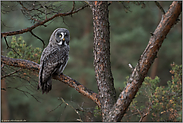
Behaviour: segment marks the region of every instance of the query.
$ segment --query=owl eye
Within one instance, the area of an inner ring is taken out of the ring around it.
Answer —
[[[62,34],[60,34],[59,37],[62,37]]]

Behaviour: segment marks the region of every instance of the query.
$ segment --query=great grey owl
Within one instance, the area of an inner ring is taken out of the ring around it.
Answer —
[[[62,74],[65,67],[68,61],[68,57],[70,46],[69,48],[70,35],[69,31],[67,29],[63,28],[57,28],[52,34],[50,38],[48,46],[43,50],[40,60],[39,80],[39,82],[38,89],[42,89],[42,93],[46,92],[47,94],[52,88],[52,80],[51,82],[52,75],[58,75]]]

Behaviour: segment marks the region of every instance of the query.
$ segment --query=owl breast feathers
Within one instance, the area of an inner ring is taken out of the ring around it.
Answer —
[[[70,35],[68,30],[64,28],[57,28],[52,34],[50,38],[48,46],[43,50],[40,61],[39,81],[38,89],[41,89],[43,94],[44,92],[48,93],[52,88],[52,80],[51,82],[52,75],[58,75],[62,74],[66,66],[68,61],[69,47]]]

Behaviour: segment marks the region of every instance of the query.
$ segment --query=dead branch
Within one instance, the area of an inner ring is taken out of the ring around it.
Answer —
[[[150,39],[148,44],[146,48],[142,54],[137,64],[130,77],[129,78],[127,85],[121,93],[118,98],[116,103],[115,103],[113,107],[109,113],[108,122],[112,122],[120,121],[123,116],[125,113],[128,107],[132,101],[141,85],[144,80],[145,76],[146,76],[149,69],[157,55],[158,52],[166,36],[172,27],[179,16],[182,10],[182,2],[180,1],[174,1],[170,6],[170,7],[166,14],[164,15],[163,15],[162,19]]]
[[[17,90],[23,93],[24,94],[28,97],[27,94],[31,95],[37,102],[42,103],[33,94],[29,93],[30,92],[25,91],[18,88],[15,88]],[[26,94],[26,93],[28,93]]]
[[[15,49],[10,46],[9,45],[7,40],[6,37],[4,37],[6,45],[7,45],[7,50],[9,48],[13,50],[13,52],[20,56],[16,51]]]
[[[62,82],[68,85],[73,88],[80,93],[94,101],[100,108],[101,105],[99,99],[99,98],[98,94],[89,89],[88,89],[84,86],[75,80],[63,74],[59,76],[53,76],[53,78]],[[1,55],[1,63],[11,66],[18,67],[25,69],[31,69],[29,70],[39,71],[39,64],[36,63],[28,60],[19,59],[11,58],[6,57]]]
[[[39,39],[43,44],[43,50],[45,48],[45,44],[43,40],[33,33],[31,29],[30,32],[34,37],[35,37]]]
[[[164,16],[165,12],[163,8],[158,1],[155,1],[156,6],[158,7],[163,14]]]
[[[23,34],[24,33],[32,30],[39,26],[43,25],[49,21],[52,20],[57,17],[61,17],[71,15],[78,12],[83,9],[89,6],[90,5],[85,5],[79,8],[74,11],[70,11],[65,13],[58,13],[49,18],[46,19],[33,25],[34,26],[28,27],[28,28],[16,31],[6,32],[1,33],[1,37],[12,36],[12,35]]]
[[[33,20],[34,22],[40,22],[39,20],[33,17],[28,11],[28,9],[23,4],[21,1],[18,1],[18,2],[22,6],[23,9],[21,9],[22,13],[24,13],[24,10],[26,10],[28,15],[28,14],[31,20]],[[23,9],[25,9],[23,10]]]
[[[21,68],[17,70],[8,74],[1,77],[1,80],[4,78],[8,77],[20,71],[21,69]]]
[[[65,103],[66,106],[68,106],[74,110],[75,112],[79,117],[79,119],[77,119],[78,121],[83,122],[79,113],[73,106],[66,102],[65,101],[62,97],[58,99],[60,100],[64,103]]]

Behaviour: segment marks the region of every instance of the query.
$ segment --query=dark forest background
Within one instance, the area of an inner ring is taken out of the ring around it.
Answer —
[[[32,121],[77,121],[77,119],[81,119],[84,121],[101,121],[100,113],[97,109],[96,104],[86,97],[80,94],[73,89],[58,81],[53,80],[53,86],[51,92],[44,94],[37,90],[38,78],[38,74],[27,70],[23,70],[16,73],[9,77],[5,77],[4,81],[6,85],[6,96],[8,108],[6,112],[2,112],[10,119]],[[118,95],[125,86],[126,77],[131,74],[131,70],[128,65],[130,62],[134,67],[137,63],[140,56],[144,50],[153,31],[155,30],[161,18],[162,13],[155,4],[154,2],[135,3],[121,2],[113,2],[109,7],[110,34],[111,52],[111,64],[114,81],[114,85]],[[47,46],[50,36],[56,28],[67,28],[70,32],[71,39],[70,42],[70,46],[69,61],[63,73],[73,78],[85,86],[97,92],[97,86],[93,64],[93,30],[92,13],[89,7],[71,16],[59,17],[47,23],[47,27],[41,26],[34,29],[34,33],[44,41],[46,46]],[[174,26],[167,36],[154,63],[149,71],[148,75],[153,79],[157,76],[159,77],[159,83],[156,85],[166,87],[168,86],[167,81],[172,79],[172,75],[170,72],[172,62],[178,65],[182,65],[182,16],[180,16],[181,21]],[[20,11],[20,5],[16,2],[1,2],[1,32],[5,32],[24,29],[33,25],[34,23]],[[30,58],[26,52],[28,50],[35,50],[39,51],[37,55],[32,57],[37,57],[39,58],[43,49],[43,45],[41,41],[29,33],[25,33],[20,35],[12,36],[7,37],[7,40],[10,45],[16,47],[15,42],[19,45],[22,44],[21,58],[23,59]],[[4,39],[1,39],[2,55],[12,57],[14,56],[10,48],[8,50]],[[56,2],[55,4],[61,3],[60,9],[62,13],[68,11],[72,8],[72,2]],[[4,66],[1,72],[2,76],[17,70],[19,68]],[[130,114],[124,116],[125,121],[138,121],[138,113]],[[168,9],[171,2],[160,2],[166,12]],[[135,106],[145,105],[146,100],[142,97],[137,100],[139,104]],[[76,7],[82,6],[84,2],[76,2]],[[3,10],[9,10],[4,6],[8,4],[11,9],[9,12]],[[153,118],[149,117],[148,121],[153,121]],[[39,63],[39,60],[35,61]]]

